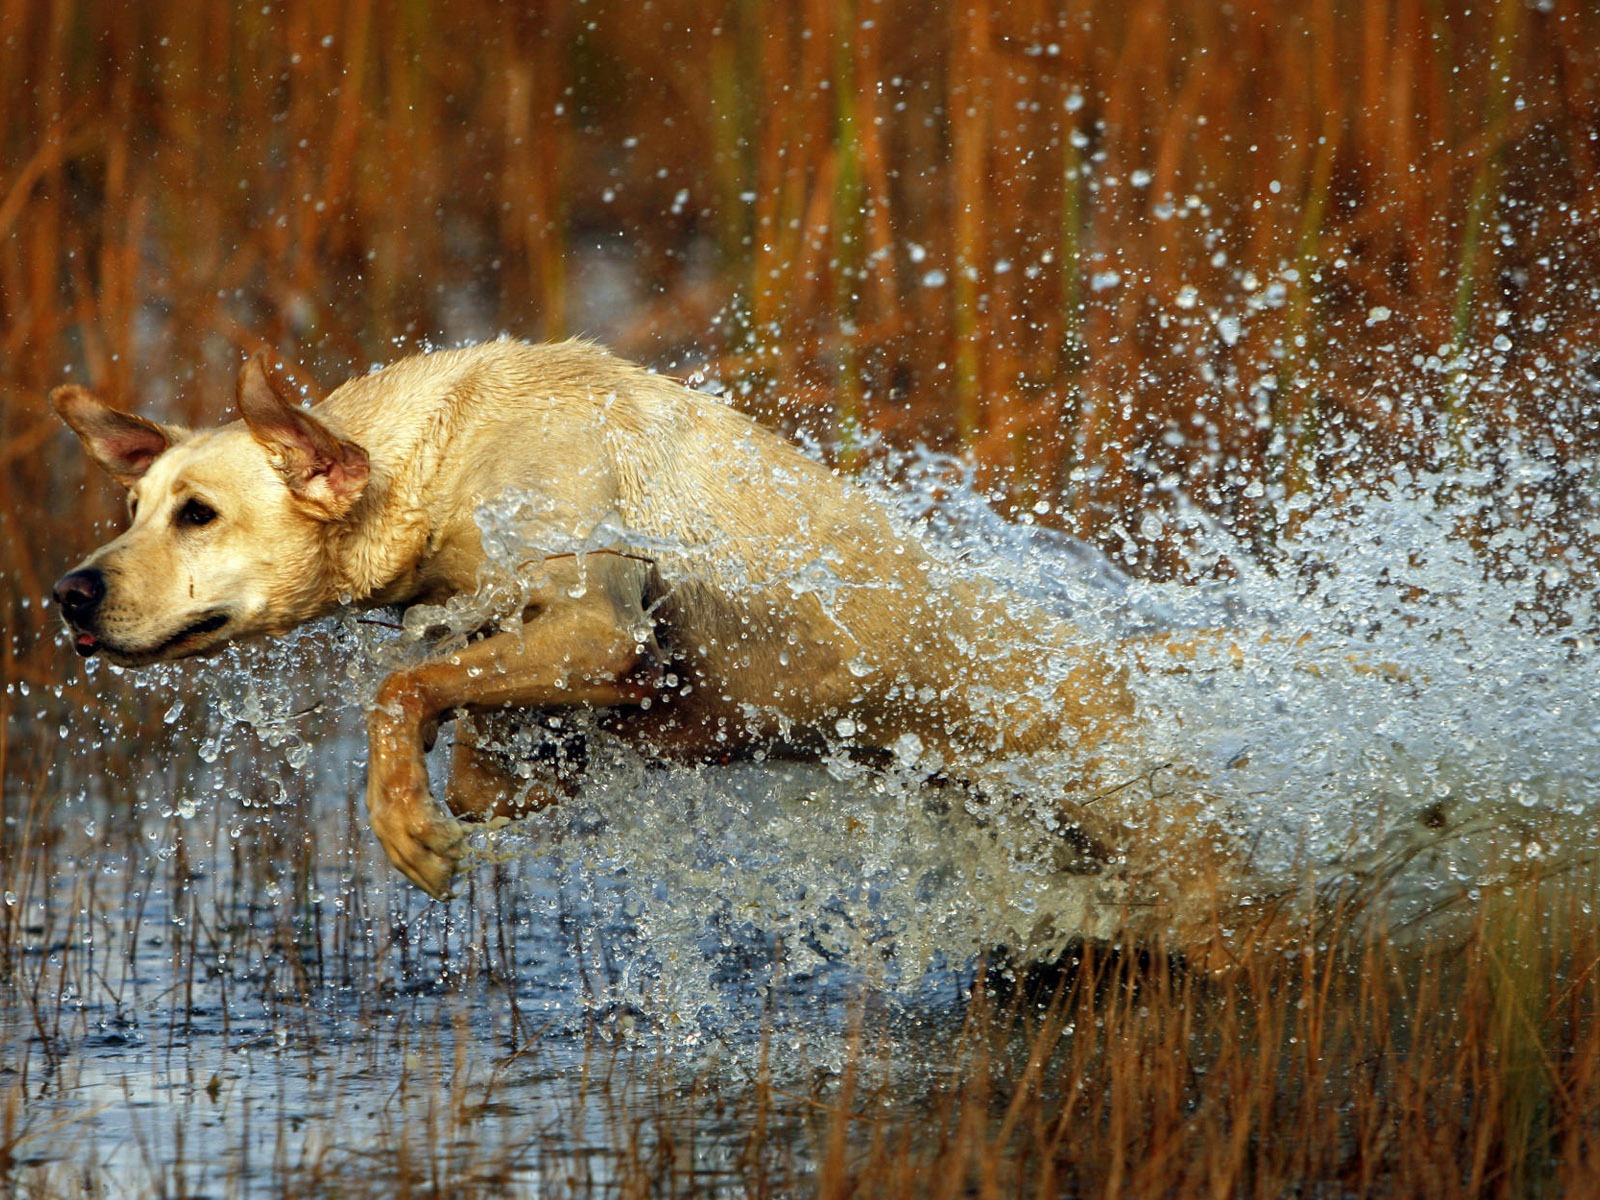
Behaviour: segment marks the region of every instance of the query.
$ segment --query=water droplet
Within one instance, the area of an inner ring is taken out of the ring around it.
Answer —
[[[892,749],[897,761],[903,766],[909,767],[915,765],[922,755],[924,747],[922,741],[919,736],[912,732],[908,732],[901,735],[893,744]]]

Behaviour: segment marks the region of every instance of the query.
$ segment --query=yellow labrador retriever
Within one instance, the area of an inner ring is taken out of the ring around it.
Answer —
[[[135,666],[204,653],[234,639],[279,634],[344,606],[407,606],[471,595],[515,595],[514,611],[487,615],[475,638],[386,678],[370,711],[367,803],[373,829],[396,868],[434,897],[447,898],[464,840],[463,816],[515,815],[552,797],[517,786],[462,734],[447,808],[431,797],[424,757],[440,721],[503,710],[603,709],[608,726],[649,755],[697,761],[749,754],[812,754],[841,742],[860,748],[912,748],[946,775],[980,776],[984,765],[1048,755],[1071,762],[1087,784],[1101,747],[1123,737],[1133,707],[1121,675],[1070,627],[1000,590],[952,579],[855,486],[724,404],[579,342],[536,346],[504,341],[409,358],[345,384],[309,411],[292,402],[257,357],[241,373],[237,401],[242,420],[203,432],[162,425],[108,407],[80,385],[57,388],[51,402],[99,464],[129,490],[131,526],[56,583],[54,594],[77,652]],[[514,564],[486,552],[478,517],[485,504],[518,496],[516,543],[546,551]]]

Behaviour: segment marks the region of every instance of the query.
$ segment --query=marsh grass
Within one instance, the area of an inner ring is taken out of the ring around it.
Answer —
[[[133,829],[104,836],[98,862],[84,863],[70,830],[44,854],[33,883],[8,910],[15,934],[4,980],[6,1047],[0,1066],[0,1178],[15,1196],[922,1196],[1580,1196],[1600,1185],[1600,940],[1590,873],[1508,875],[1485,891],[1449,942],[1397,947],[1370,910],[1347,909],[1276,946],[1209,973],[1160,950],[1081,945],[1049,968],[996,962],[962,982],[960,998],[888,1007],[861,981],[839,1021],[800,1032],[772,1009],[750,1046],[682,1039],[611,1009],[543,1006],[526,953],[551,954],[549,943],[518,949],[518,885],[492,878],[452,923],[370,888],[339,823],[287,811],[270,823],[319,859],[318,884],[295,895],[292,871],[230,863],[207,818]]]
[[[82,523],[38,518],[37,499],[80,472],[42,398],[69,368],[120,401],[207,420],[225,407],[241,352],[271,346],[327,385],[422,341],[596,332],[626,351],[687,370],[705,364],[755,411],[826,432],[847,459],[865,437],[932,441],[971,454],[1003,505],[1051,504],[1057,520],[1170,571],[1178,548],[1140,536],[1124,516],[1186,497],[1269,539],[1281,533],[1277,507],[1358,460],[1367,473],[1399,460],[1475,463],[1513,432],[1569,463],[1596,450],[1561,390],[1582,394],[1595,327],[1600,18],[1590,5],[1308,1],[1225,7],[1194,0],[1121,3],[673,0],[512,8],[474,3],[284,3],[265,13],[222,5],[71,3],[47,8],[15,0],[1,8],[0,99],[9,117],[0,139],[0,495],[19,669],[53,680],[31,657],[45,618],[23,604],[53,578],[61,544],[88,542]],[[617,253],[629,263],[626,284],[594,283]],[[91,487],[91,518],[110,516],[107,497]]]
[[[1557,546],[1594,560],[1586,481],[1600,426],[1587,416],[1600,305],[1600,12],[1585,3],[1125,0],[972,2],[675,0],[505,6],[471,0],[243,5],[0,2],[0,794],[0,1181],[16,1196],[757,1196],[1586,1195],[1600,1192],[1600,933],[1588,874],[1486,887],[1446,945],[1398,948],[1355,908],[1217,975],[1164,956],[1085,947],[1055,976],[886,1019],[864,984],[855,1018],[798,1047],[772,1021],[750,1047],[687,1056],[591,997],[620,969],[603,938],[570,939],[554,979],[514,875],[487,873],[452,922],[394,891],[374,865],[348,783],[287,773],[271,787],[246,748],[220,761],[233,793],[184,817],[191,719],[168,725],[148,694],[78,673],[42,596],[121,511],[46,410],[45,391],[71,373],[121,404],[196,423],[221,415],[245,352],[276,349],[323,386],[426,341],[590,333],[675,370],[705,363],[753,413],[814,431],[851,466],[880,438],[960,450],[1007,511],[1035,506],[1147,572],[1185,572],[1181,547],[1137,519],[1187,502],[1218,515],[1260,553],[1296,533],[1293,502],[1403,462],[1502,471],[1498,447],[1522,446],[1551,471],[1498,494],[1534,515],[1525,566]],[[624,282],[595,283],[620,255]]]
[[[819,986],[756,963],[744,1018],[710,1036],[616,1005],[620,935],[588,909],[504,868],[482,872],[450,916],[385,883],[350,790],[343,805],[269,786],[184,816],[176,805],[204,772],[177,757],[143,782],[141,806],[39,790],[32,801],[27,854],[7,859],[0,1083],[0,1180],[16,1196],[984,1196],[1166,1195],[1580,1196],[1600,1184],[1600,942],[1593,872],[1510,863],[1452,901],[1459,918],[1447,938],[1396,945],[1371,897],[1331,893],[1273,940],[1214,969],[1150,946],[1127,950],[1087,943],[1047,968],[996,960],[924,999],[884,997],[858,976],[835,1018],[796,1022],[786,1010]],[[241,745],[208,766],[221,778],[248,778],[257,749]]]

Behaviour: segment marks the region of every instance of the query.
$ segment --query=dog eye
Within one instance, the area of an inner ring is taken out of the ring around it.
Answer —
[[[180,507],[174,518],[175,524],[184,527],[200,527],[210,524],[218,515],[217,511],[209,505],[200,500],[191,498]]]

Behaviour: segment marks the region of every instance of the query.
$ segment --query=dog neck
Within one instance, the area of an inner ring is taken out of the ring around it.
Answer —
[[[475,523],[449,508],[441,508],[440,497],[449,493],[438,485],[438,474],[465,414],[456,378],[421,380],[405,391],[406,403],[422,410],[419,420],[394,420],[392,395],[383,405],[368,403],[365,386],[377,375],[354,381],[337,390],[316,412],[336,431],[361,445],[368,453],[372,477],[366,492],[345,519],[330,525],[327,560],[334,590],[333,603],[370,607],[403,604],[472,587],[482,555]]]

